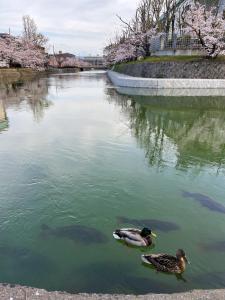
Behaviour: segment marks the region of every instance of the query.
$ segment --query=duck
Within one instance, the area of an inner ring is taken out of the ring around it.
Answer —
[[[156,237],[158,236],[149,229],[145,227],[142,230],[134,228],[126,228],[118,229],[113,232],[113,237],[118,240],[122,240],[126,242],[126,243],[134,246],[145,247],[150,246],[152,243],[152,237]]]
[[[189,263],[186,257],[185,251],[181,249],[177,249],[176,256],[174,256],[167,254],[152,254],[142,255],[142,261],[147,264],[153,265],[157,270],[157,271],[171,273],[177,274],[181,274],[185,271],[186,267],[186,263]]]

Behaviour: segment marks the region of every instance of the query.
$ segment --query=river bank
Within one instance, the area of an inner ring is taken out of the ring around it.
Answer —
[[[202,79],[172,78],[151,78],[135,77],[117,72],[112,71],[108,71],[107,74],[112,83],[117,87],[130,88],[135,88],[147,90],[149,89],[157,91],[160,90],[169,90],[173,89],[177,90],[184,90],[188,89],[193,90],[207,90],[208,95],[211,95],[211,90],[215,90],[217,96],[221,95],[221,96],[225,94],[225,79]]]
[[[14,82],[21,80],[28,80],[33,78],[37,76],[43,72],[38,72],[34,70],[26,68],[13,68],[7,69],[7,68],[5,69],[0,69],[0,85],[2,84],[6,84]]]
[[[151,57],[139,62],[132,62],[119,64],[113,67],[113,71],[114,71],[135,77],[152,78],[183,78],[208,79],[225,79],[225,61],[222,59],[208,59],[192,57],[187,58],[185,57],[176,58],[172,57]]]
[[[206,299],[221,300],[225,299],[225,290],[207,290],[205,291],[201,290],[197,290],[185,293],[173,294],[150,294],[138,296],[134,295],[126,295],[104,294],[71,294],[60,292],[47,292],[46,290],[27,287],[20,286],[0,285],[0,300],[37,300],[45,300],[49,299],[60,300],[90,300],[88,299],[97,300],[120,300],[118,299],[132,300],[179,300],[177,299],[192,300],[190,299],[201,300]]]
[[[31,80],[41,76],[43,76],[43,74],[53,74],[58,73],[56,74],[72,73],[76,73],[80,71],[78,68],[66,68],[60,69],[54,68],[48,69],[44,71],[38,71],[27,68],[3,68],[1,69],[0,70],[0,87],[5,87],[5,85],[14,83],[14,82]]]

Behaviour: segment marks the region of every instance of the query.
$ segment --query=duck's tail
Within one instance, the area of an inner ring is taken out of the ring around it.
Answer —
[[[142,255],[141,258],[144,263],[152,265],[150,264],[152,264],[148,259],[146,255]]]

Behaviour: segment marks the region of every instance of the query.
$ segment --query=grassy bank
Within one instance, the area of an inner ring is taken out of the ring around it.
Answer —
[[[27,79],[31,79],[38,75],[40,73],[36,71],[31,69],[23,68],[1,68],[0,71],[0,84],[5,84],[18,81],[21,80]]]

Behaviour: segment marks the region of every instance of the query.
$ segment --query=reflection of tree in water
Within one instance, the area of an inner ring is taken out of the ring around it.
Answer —
[[[4,105],[5,109],[12,107],[19,109],[23,106],[28,107],[33,113],[35,120],[38,121],[43,118],[45,109],[49,107],[52,103],[47,99],[48,91],[48,81],[44,78],[37,78],[39,79],[32,80],[15,82],[5,85],[5,87],[0,90],[0,98]]]
[[[207,109],[207,98],[204,99],[205,103],[205,107],[201,109],[199,108],[195,109],[194,103],[197,99],[193,99],[193,105],[191,105],[192,98],[184,99],[184,101],[189,101],[189,108],[171,104],[171,106],[168,105],[169,99],[165,98],[160,100],[154,99],[153,103],[147,104],[141,104],[140,99],[135,96],[121,96],[112,89],[108,89],[107,92],[110,102],[115,102],[122,107],[122,111],[127,117],[129,121],[129,127],[136,138],[140,147],[144,148],[150,164],[156,166],[160,167],[165,165],[172,164],[178,168],[186,168],[192,165],[196,165],[200,167],[210,164],[214,165],[218,168],[225,166],[225,120],[224,99],[214,99],[215,109]],[[164,105],[165,100],[168,104]]]
[[[0,132],[1,132],[7,129],[8,127],[8,121],[6,113],[5,106],[2,100],[0,100]]]

